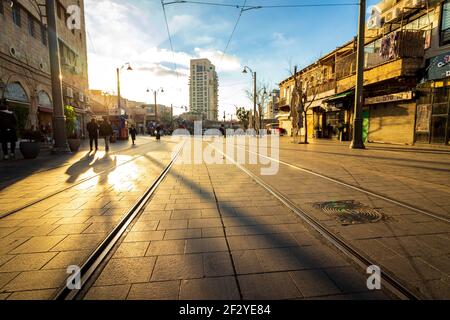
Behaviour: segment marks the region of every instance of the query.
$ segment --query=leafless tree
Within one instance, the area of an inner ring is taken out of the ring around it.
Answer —
[[[291,111],[290,116],[292,124],[292,128],[294,143],[298,143],[299,138],[301,129],[304,128],[305,130],[304,141],[303,143],[308,144],[308,132],[307,113],[315,100],[318,92],[317,88],[313,88],[312,84],[297,73],[297,66],[294,66],[293,71],[291,74],[294,80],[294,84],[290,101]],[[308,100],[308,94],[311,94],[312,98],[311,100]]]
[[[264,110],[264,109],[269,101],[269,96],[270,98],[269,92],[273,91],[270,88],[269,84],[265,82],[261,82],[257,85],[256,98],[257,110],[257,114],[255,115],[259,120],[259,129],[261,129],[262,123],[262,117]],[[253,103],[254,95],[253,91],[247,90],[246,89],[246,94],[249,100]]]

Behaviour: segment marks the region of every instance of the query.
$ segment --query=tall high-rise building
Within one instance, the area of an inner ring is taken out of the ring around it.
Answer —
[[[218,76],[214,65],[207,59],[192,59],[190,65],[190,108],[192,112],[202,114],[204,120],[218,121]]]

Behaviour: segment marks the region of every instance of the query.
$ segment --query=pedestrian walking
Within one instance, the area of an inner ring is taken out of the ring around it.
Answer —
[[[8,142],[10,145],[11,158],[15,159],[15,153],[17,138],[17,125],[18,121],[14,113],[8,110],[8,106],[5,100],[1,100],[0,103],[0,139],[2,146],[3,156],[4,160],[8,160],[10,156],[9,157],[8,150]]]
[[[159,126],[156,127],[156,133],[155,131],[156,136],[156,140],[159,141],[161,138],[161,127]]]
[[[220,130],[221,133],[224,138],[226,138],[226,130],[223,124],[222,124],[219,130]]]
[[[93,149],[93,145],[95,141],[95,148],[96,152],[98,150],[98,146],[99,128],[97,121],[93,118],[87,125],[87,130],[89,135],[90,145],[90,150],[92,153]]]
[[[136,135],[137,137],[137,131],[135,127],[134,126],[133,124],[129,130],[129,133],[132,139],[132,144],[135,145]]]
[[[111,136],[113,135],[113,129],[110,123],[107,119],[105,119],[100,126],[99,133],[100,133],[100,137],[104,138],[105,144],[105,151],[108,152],[110,148],[109,145]]]

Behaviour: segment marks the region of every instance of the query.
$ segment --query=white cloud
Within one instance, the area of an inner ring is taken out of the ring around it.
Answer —
[[[218,50],[205,49],[199,48],[195,48],[194,50],[197,57],[200,58],[206,58],[210,60],[217,68],[218,72],[222,72],[239,71],[241,70],[241,64],[239,59],[235,56],[228,55]]]
[[[241,73],[241,63],[239,58],[232,55],[224,54],[219,50],[208,48],[216,39],[201,32],[197,32],[188,39],[197,46],[192,52],[178,51],[174,53],[167,49],[161,47],[161,43],[167,43],[168,37],[165,29],[163,17],[158,7],[152,11],[152,20],[146,11],[134,5],[132,1],[102,0],[85,0],[88,35],[89,80],[91,89],[99,89],[116,93],[116,68],[127,62],[131,63],[134,71],[121,71],[121,92],[123,96],[129,99],[148,103],[153,102],[153,95],[146,92],[148,88],[155,88],[163,87],[166,91],[158,96],[158,103],[180,106],[189,104],[189,67],[191,59],[200,58],[207,58],[216,65],[220,80],[219,95],[219,102],[222,113],[225,108],[228,112],[234,112],[234,104],[242,105],[246,99],[243,93],[244,89],[247,85],[230,86],[226,84],[238,81],[243,81]],[[186,30],[196,25],[201,31],[207,28],[192,16],[184,14],[174,16],[170,19],[169,23],[172,34],[182,33]],[[174,62],[178,70],[174,71]],[[226,81],[221,81],[226,77]]]

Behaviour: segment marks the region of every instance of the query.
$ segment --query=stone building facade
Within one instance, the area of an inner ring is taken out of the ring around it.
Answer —
[[[46,127],[48,131],[53,128],[52,119],[53,111],[49,55],[44,0],[18,0],[8,1],[0,0],[0,29],[2,33],[0,40],[0,95],[7,100],[11,109],[17,113],[22,127],[31,128],[39,128]],[[90,116],[88,90],[87,50],[83,0],[56,0],[57,16],[57,30],[59,41],[63,87],[64,104],[73,106],[77,114],[79,133],[83,136],[85,132],[85,125]],[[72,28],[73,12],[79,18],[80,28]],[[76,11],[67,10],[76,8],[80,9]]]

